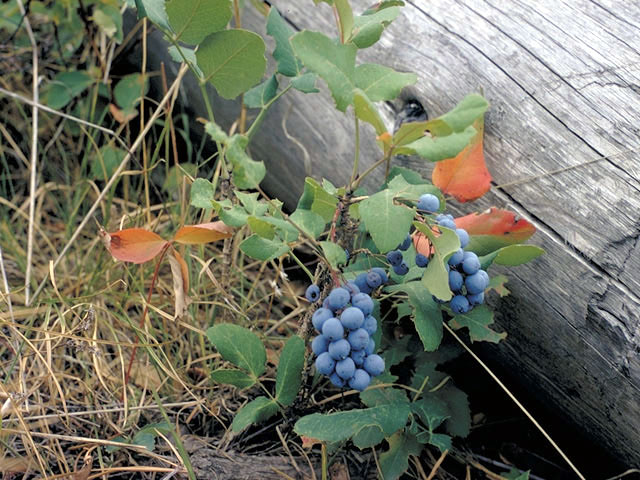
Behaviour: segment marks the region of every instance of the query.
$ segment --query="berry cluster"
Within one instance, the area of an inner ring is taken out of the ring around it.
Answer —
[[[473,306],[484,303],[484,292],[489,284],[489,277],[486,271],[481,269],[481,265],[478,256],[472,252],[462,250],[468,245],[470,238],[467,231],[456,227],[453,216],[448,214],[439,214],[434,218],[437,225],[448,228],[455,231],[460,241],[461,248],[450,257],[446,266],[449,276],[449,286],[454,295],[449,304],[452,311],[457,314],[470,312]],[[409,233],[404,241],[394,250],[387,253],[386,258],[397,275],[404,275],[409,271],[408,266],[404,260],[402,252],[408,250],[412,242],[411,236]],[[435,195],[425,194],[420,197],[417,206],[418,210],[427,213],[436,213],[440,207],[439,199]],[[418,252],[414,261],[418,267],[423,268],[429,264],[429,257]]]
[[[369,294],[389,279],[383,269],[375,268],[342,286],[334,288],[325,300],[322,307],[315,311],[312,317],[313,326],[320,334],[313,339],[311,347],[316,357],[315,365],[318,372],[328,376],[333,384],[338,387],[348,386],[359,391],[366,389],[373,377],[381,374],[385,368],[384,359],[375,353],[375,342],[371,336],[377,331],[377,320],[372,315],[374,304]]]

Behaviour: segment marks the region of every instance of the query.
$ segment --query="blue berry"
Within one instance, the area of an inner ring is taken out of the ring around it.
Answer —
[[[360,309],[365,316],[370,315],[373,311],[374,306],[373,301],[369,295],[365,293],[360,293],[352,296],[352,306]]]
[[[356,369],[352,377],[349,381],[349,386],[353,389],[360,391],[364,391],[370,383],[371,379],[370,375],[363,369]]]
[[[405,261],[401,261],[403,262],[401,264],[397,266],[393,266],[393,270],[396,275],[403,276],[407,274],[409,270],[409,268]]]
[[[369,335],[373,335],[377,330],[378,325],[377,324],[377,319],[370,315],[366,317],[362,326],[367,332]]]
[[[336,363],[335,371],[338,376],[346,380],[350,379],[354,375],[356,368],[354,361],[349,357]]]
[[[320,374],[329,375],[334,371],[336,364],[335,360],[331,358],[328,352],[324,352],[317,357],[315,363],[316,369]]]
[[[338,340],[344,336],[344,329],[340,321],[336,318],[330,318],[323,323],[322,329],[322,333],[325,337],[331,341]]]
[[[320,291],[319,287],[315,284],[312,284],[306,289],[305,296],[308,301],[312,303],[317,301],[320,297]]]
[[[329,378],[332,384],[337,387],[341,388],[345,386],[347,382],[336,374],[335,372],[331,374]]]
[[[320,308],[316,310],[312,316],[312,323],[314,327],[318,332],[322,332],[322,328],[325,321],[333,317],[332,311],[327,308]]]
[[[360,328],[349,333],[347,337],[349,344],[350,342],[352,350],[360,350],[365,348],[370,340],[370,336],[364,328]]]
[[[342,288],[346,289],[352,296],[358,293],[360,293],[360,289],[358,285],[353,281],[348,281],[347,283],[342,286]]]
[[[378,355],[374,354],[366,357],[364,361],[364,370],[372,376],[377,376],[384,372],[385,367],[385,363],[383,359]]]
[[[418,253],[415,258],[415,262],[417,266],[421,268],[425,268],[428,264],[430,259],[426,256],[420,253]]]
[[[454,292],[458,292],[463,286],[464,280],[463,276],[458,272],[452,269],[449,273],[449,285],[450,289]]]
[[[328,297],[326,297],[323,302],[322,305],[323,308],[331,310],[330,309],[329,301]]]
[[[367,282],[367,273],[360,273],[353,282],[358,286],[360,292],[367,293],[365,294],[371,293],[372,289],[369,286]]]
[[[318,335],[312,340],[311,346],[313,353],[317,356],[323,353],[328,351],[329,341],[327,338],[322,335]]]
[[[412,238],[410,234],[407,234],[407,235],[403,241],[397,248],[400,250],[404,251],[408,250],[412,243]]]
[[[421,195],[417,204],[417,209],[431,213],[437,212],[440,207],[440,201],[436,195],[430,194]]]
[[[468,244],[470,239],[469,235],[466,230],[459,228],[456,229],[456,234],[457,234],[460,240],[461,246],[461,248],[465,248]]]
[[[451,299],[450,303],[450,307],[453,312],[457,314],[467,313],[470,309],[470,306],[469,302],[465,296],[461,295],[456,295]]]
[[[361,327],[364,321],[365,317],[363,313],[359,308],[353,307],[348,307],[341,313],[340,318],[342,325],[347,329],[351,330],[355,330]]]
[[[437,222],[440,226],[448,228],[452,230],[455,230],[456,228],[455,222],[451,219],[450,219],[447,218]]]
[[[380,276],[382,283],[382,284],[386,284],[388,281],[388,276],[386,272],[383,268],[379,267],[372,267],[371,271],[376,273]]]
[[[468,300],[471,305],[479,305],[483,303],[484,303],[484,299],[485,295],[484,291],[477,294],[468,294],[467,297]]]
[[[391,251],[386,254],[386,258],[390,265],[395,266],[396,266],[400,265],[403,259],[402,252],[399,250],[394,250],[392,251]]]
[[[330,293],[328,297],[330,306],[333,311],[343,308],[350,301],[351,295],[348,290],[338,287],[333,289]]]
[[[340,339],[330,343],[328,347],[328,352],[331,357],[336,361],[345,359],[349,354],[351,350],[351,347],[348,341],[344,339]]]
[[[466,274],[471,275],[475,273],[480,270],[481,265],[478,256],[473,252],[464,252],[464,258],[462,264],[462,269]]]
[[[453,221],[454,219],[454,217],[452,215],[448,214],[438,214],[436,217],[436,223],[441,224],[442,221],[448,221],[446,220]]]
[[[366,355],[370,355],[374,353],[375,351],[375,340],[374,342],[373,338],[370,338],[364,350],[365,350]]]
[[[367,355],[365,351],[366,350],[358,350],[354,351],[351,351],[351,357],[357,367],[362,367],[364,363],[364,361]]]
[[[377,288],[382,284],[382,280],[379,274],[375,272],[371,271],[367,273],[367,284],[373,289]]]
[[[488,276],[485,271],[484,275],[480,272],[484,272],[483,270],[479,270],[479,271],[473,274],[466,277],[465,281],[465,285],[467,289],[467,293],[472,294],[478,294],[482,292],[487,288],[488,284]]]
[[[464,250],[460,249],[454,253],[449,259],[448,261],[448,265],[453,266],[455,266],[454,267],[458,265],[463,261],[464,257]]]

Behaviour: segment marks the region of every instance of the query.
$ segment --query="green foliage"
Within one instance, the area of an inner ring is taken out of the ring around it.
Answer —
[[[479,258],[480,260],[482,268],[487,268],[493,263],[509,266],[515,266],[523,264],[533,260],[544,253],[543,249],[534,245],[516,244],[503,247]]]
[[[256,334],[240,326],[232,324],[217,324],[207,330],[207,336],[212,344],[216,347],[223,359],[243,369],[256,379],[265,372],[266,351],[262,343]]]
[[[113,93],[117,105],[122,109],[125,116],[135,113],[135,106],[139,103],[141,98],[148,93],[149,87],[148,78],[141,74],[135,73],[124,76],[115,86]]]
[[[231,4],[231,0],[168,0],[166,3],[166,11],[170,25],[175,33],[174,39],[190,44],[199,44],[208,35],[223,29],[232,17]]]
[[[492,330],[490,327],[494,320],[493,312],[485,305],[480,305],[469,312],[464,314],[458,314],[450,320],[449,325],[456,330],[465,327],[468,329],[471,341],[485,341],[497,343],[506,337],[506,333],[498,333]]]
[[[278,409],[278,405],[275,401],[263,396],[259,396],[238,410],[235,415],[232,424],[232,432],[240,432],[252,424],[261,423],[267,420],[277,413]]]
[[[262,83],[246,92],[244,96],[244,102],[247,107],[254,108],[265,108],[271,100],[273,100],[277,93],[278,87],[278,81],[276,75],[274,74]]]
[[[403,73],[397,72],[390,68],[376,64],[361,64],[355,70],[355,83],[372,102],[376,102],[395,99],[404,87],[415,84],[417,80],[417,75],[412,73]]]
[[[275,39],[276,45],[273,56],[277,63],[278,72],[289,77],[297,77],[301,74],[302,68],[302,64],[299,59],[295,56],[289,40],[293,36],[295,32],[280,15],[276,8],[272,6],[267,19],[266,32]]]
[[[402,205],[398,205],[394,203],[394,194],[390,189],[385,189],[360,202],[359,212],[366,228],[370,234],[379,251],[386,252],[394,249],[400,243],[404,240],[414,218],[415,210]]]
[[[339,267],[339,265],[344,265],[346,262],[346,253],[344,249],[335,243],[328,241],[319,242],[321,246],[325,257],[331,266],[331,267],[335,269]]]
[[[388,440],[389,449],[380,454],[380,466],[384,480],[394,480],[400,477],[408,468],[408,461],[410,456],[419,456],[422,449],[422,445],[417,440],[415,436],[404,431],[393,434]]]
[[[288,340],[283,349],[279,359],[276,380],[275,398],[281,404],[287,406],[292,404],[297,396],[300,387],[302,371],[304,365],[305,347],[304,341],[301,337],[294,335]]]
[[[86,90],[94,81],[92,77],[85,71],[72,71],[68,72],[59,72],[48,85],[43,93],[43,101],[50,107],[54,109],[61,109],[70,103],[72,99],[76,97]]]

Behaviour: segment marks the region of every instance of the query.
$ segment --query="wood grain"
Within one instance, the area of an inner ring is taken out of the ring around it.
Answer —
[[[520,380],[530,391],[587,431],[608,450],[630,465],[640,466],[640,234],[640,110],[640,8],[637,3],[620,0],[457,0],[409,0],[402,16],[390,26],[379,45],[361,52],[361,62],[378,62],[403,71],[418,71],[419,83],[409,93],[421,101],[433,117],[445,112],[468,93],[481,90],[492,104],[486,120],[485,147],[488,166],[495,180],[490,194],[474,205],[449,204],[452,210],[461,213],[496,205],[514,210],[534,223],[540,232],[532,240],[547,250],[545,257],[509,271],[512,296],[495,301],[499,326],[510,333],[505,343],[484,351],[519,373]],[[304,96],[296,92],[283,98],[268,115],[263,128],[250,147],[253,157],[266,161],[269,173],[263,187],[292,206],[298,199],[306,172],[301,149],[286,138],[281,125],[286,114],[288,132],[305,145],[311,159],[311,175],[342,185],[349,177],[353,152],[353,120],[349,112],[345,115],[334,111],[324,85],[322,94]],[[277,0],[273,2],[296,30],[308,28],[334,34],[333,18],[327,4],[313,11],[303,2]],[[362,129],[362,170],[380,157],[371,131]],[[238,105],[215,99],[219,121],[228,123],[237,113]],[[395,161],[430,175],[430,166],[420,159],[404,158]],[[182,101],[198,115],[205,115],[199,102],[189,102],[190,94]],[[249,12],[244,20],[251,28],[262,24],[262,20]],[[382,170],[364,185],[372,188],[382,180]],[[390,124],[394,121],[394,109],[387,105],[384,112]],[[358,0],[353,2],[359,12],[371,2]],[[192,85],[185,89],[197,98],[197,89]]]

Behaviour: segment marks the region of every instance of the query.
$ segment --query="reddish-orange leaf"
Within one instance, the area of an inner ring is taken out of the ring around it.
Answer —
[[[490,188],[491,176],[486,166],[483,151],[483,131],[484,123],[482,117],[473,124],[477,131],[470,144],[455,157],[437,162],[432,173],[432,182],[446,194],[451,195],[461,202],[465,202],[477,199],[486,193]]]
[[[177,231],[173,241],[185,244],[202,244],[211,242],[230,237],[232,236],[233,229],[220,221],[215,222],[188,226],[184,226]]]
[[[481,255],[491,252],[508,245],[524,243],[535,233],[536,229],[534,225],[510,211],[491,207],[490,209],[481,213],[475,213],[455,219],[456,227],[465,229],[472,238],[468,248]]]
[[[414,246],[417,252],[429,257],[433,254],[433,249],[432,245],[430,241],[422,232],[416,231],[412,236]]]
[[[314,445],[322,443],[318,440],[307,436],[301,436],[302,442],[302,447],[305,448],[310,448]]]
[[[156,257],[166,246],[168,242],[155,233],[141,228],[131,228],[111,233],[107,233],[102,229],[100,234],[107,249],[113,257],[119,260],[131,262],[138,264],[146,262]]]

